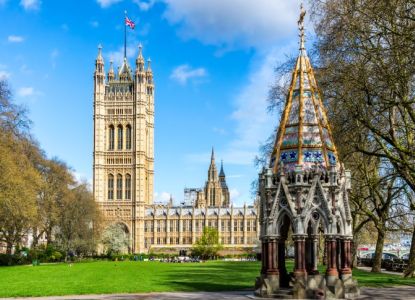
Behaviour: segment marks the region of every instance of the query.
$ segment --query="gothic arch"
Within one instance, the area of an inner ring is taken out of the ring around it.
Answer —
[[[313,234],[316,234],[320,224],[322,223],[325,235],[329,233],[329,228],[330,223],[323,211],[320,207],[315,207],[306,215],[304,223],[306,228],[304,229],[307,229],[308,224],[311,222],[313,225]],[[319,217],[317,220],[314,217],[314,213],[318,213]]]
[[[273,223],[273,226],[272,226],[276,235],[279,236],[281,235],[281,230],[284,225],[286,225],[287,220],[289,221],[288,225],[292,227],[290,228],[294,228],[294,217],[290,211],[286,208],[281,208],[278,214],[278,216]]]

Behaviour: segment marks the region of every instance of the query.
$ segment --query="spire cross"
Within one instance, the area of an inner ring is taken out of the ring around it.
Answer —
[[[304,22],[304,18],[306,14],[306,12],[304,8],[303,3],[301,3],[300,10],[300,14],[298,22],[298,26],[300,39],[300,50],[304,50],[305,48],[305,39]]]

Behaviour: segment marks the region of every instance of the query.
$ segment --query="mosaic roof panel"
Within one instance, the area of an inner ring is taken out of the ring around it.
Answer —
[[[319,165],[325,169],[333,165],[337,166],[337,155],[334,143],[331,137],[330,129],[325,112],[324,106],[319,94],[317,85],[311,65],[305,49],[301,49],[300,54],[297,60],[288,96],[284,113],[281,118],[280,129],[270,161],[270,166],[274,168],[275,173],[282,163],[285,169],[294,169],[297,164],[306,169]]]

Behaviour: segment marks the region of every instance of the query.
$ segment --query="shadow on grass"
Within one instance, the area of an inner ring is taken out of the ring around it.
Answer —
[[[177,269],[173,271],[167,271],[164,275],[170,286],[174,286],[174,289],[186,291],[225,291],[248,290],[253,290],[255,279],[259,272],[259,268],[257,264],[240,264],[236,262],[234,263],[226,263],[226,265],[219,264],[205,265],[192,265],[191,267],[184,269]]]

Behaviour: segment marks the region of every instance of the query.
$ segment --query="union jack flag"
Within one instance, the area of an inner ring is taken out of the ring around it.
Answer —
[[[127,17],[129,16],[125,16],[125,25],[131,27],[129,28],[134,29],[135,27],[135,23],[131,20]]]

